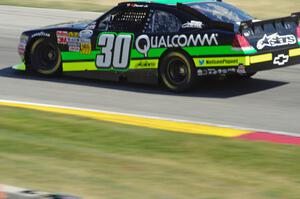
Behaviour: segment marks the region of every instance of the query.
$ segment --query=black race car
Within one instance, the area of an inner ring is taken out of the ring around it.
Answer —
[[[299,23],[300,13],[295,13],[287,17],[262,21],[257,20],[235,7],[229,4],[220,1],[210,0],[203,1],[199,0],[179,0],[171,4],[163,0],[155,0],[151,2],[128,2],[120,4],[97,19],[92,21],[62,24],[24,32],[20,38],[19,51],[24,64],[12,67],[15,69],[33,71],[45,75],[54,75],[62,73],[77,76],[117,81],[121,79],[134,82],[153,83],[162,83],[172,91],[183,91],[189,89],[195,82],[197,78],[208,76],[239,76],[243,78],[249,78],[259,71],[278,68],[300,63],[300,28]]]

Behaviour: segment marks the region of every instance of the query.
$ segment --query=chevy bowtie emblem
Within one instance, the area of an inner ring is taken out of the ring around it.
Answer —
[[[276,65],[282,66],[289,62],[289,56],[284,54],[279,54],[278,56],[274,58],[273,64]]]

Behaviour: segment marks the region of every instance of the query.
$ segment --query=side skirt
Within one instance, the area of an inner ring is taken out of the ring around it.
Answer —
[[[103,71],[88,71],[68,72],[63,72],[64,75],[72,77],[77,77],[89,79],[97,79],[107,81],[114,81],[116,82],[124,80],[128,82],[135,83],[139,83],[152,85],[156,85],[159,83],[158,78],[158,74],[157,69],[139,69],[137,70],[130,70],[126,72]]]

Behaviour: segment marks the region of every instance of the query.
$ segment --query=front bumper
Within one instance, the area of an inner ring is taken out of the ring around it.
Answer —
[[[26,71],[26,65],[23,63],[20,64],[12,66],[12,69],[19,71]]]
[[[23,33],[20,38],[20,41],[18,47],[18,52],[22,60],[23,62],[25,58],[24,57],[27,45],[29,40],[29,36],[28,36]]]

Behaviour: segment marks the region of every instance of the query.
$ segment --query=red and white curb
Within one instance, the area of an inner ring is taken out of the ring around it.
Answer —
[[[268,142],[282,144],[295,145],[300,146],[300,137],[291,135],[278,134],[263,132],[251,132],[253,133],[246,134],[238,137],[239,139],[255,141]]]

